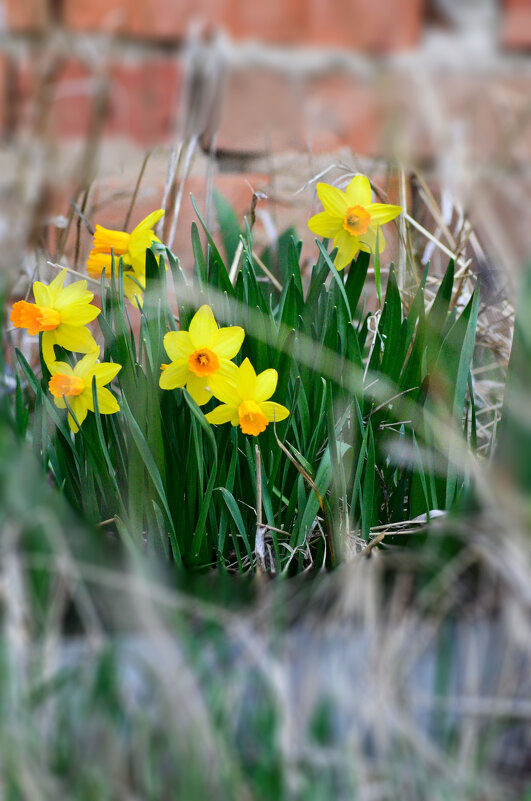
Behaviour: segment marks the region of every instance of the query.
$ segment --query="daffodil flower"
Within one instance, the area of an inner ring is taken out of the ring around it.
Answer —
[[[100,352],[98,350],[83,357],[73,368],[65,362],[56,362],[49,367],[52,377],[49,382],[49,391],[54,397],[54,404],[61,409],[65,409],[68,404],[79,425],[83,423],[89,411],[94,412],[93,392],[92,388],[93,378],[96,377],[96,390],[99,412],[103,414],[112,414],[119,411],[119,405],[113,394],[105,387],[117,374],[121,368],[121,364],[111,363],[98,363]],[[78,430],[78,426],[69,410],[68,419],[70,427],[75,434]]]
[[[171,361],[169,365],[162,365],[162,372],[159,383],[161,388],[169,390],[186,386],[187,390],[198,405],[204,405],[211,399],[211,393],[208,389],[213,375],[220,375],[226,378],[234,375],[237,367],[231,360],[240,350],[245,334],[243,328],[236,326],[219,328],[211,308],[205,304],[197,312],[192,319],[188,331],[173,331],[166,334],[163,341],[165,349]]]
[[[33,284],[34,303],[19,301],[13,305],[10,318],[14,326],[20,328],[27,328],[28,332],[32,336],[42,332],[42,348],[44,360],[49,367],[55,360],[54,346],[58,345],[70,351],[86,353],[99,349],[92,334],[85,326],[96,318],[101,311],[90,303],[94,296],[87,288],[87,281],[80,280],[63,287],[67,271],[64,268],[48,286],[38,281]]]
[[[155,242],[160,242],[159,238],[155,235],[152,229],[164,214],[164,210],[160,209],[150,214],[136,226],[130,234],[125,232],[105,228],[97,223],[95,230],[93,246],[86,264],[87,273],[98,280],[104,270],[106,277],[110,277],[113,253],[117,271],[119,258],[122,258],[124,269],[124,293],[133,304],[136,297],[142,303],[142,291],[145,287],[145,270],[146,250]]]
[[[206,419],[213,424],[222,424],[230,421],[233,426],[240,426],[243,433],[256,436],[265,430],[269,422],[274,421],[278,422],[286,418],[289,414],[289,410],[282,405],[268,400],[276,390],[278,375],[276,369],[268,369],[257,375],[250,361],[247,357],[238,368],[233,383],[218,375],[212,378],[210,385],[213,395],[223,403],[207,414]]]
[[[396,218],[402,211],[401,206],[371,202],[371,188],[369,180],[364,175],[356,175],[350,182],[344,192],[334,186],[324,183],[318,183],[316,187],[318,196],[325,210],[313,216],[308,223],[310,230],[320,236],[333,239],[333,243],[338,249],[335,259],[335,266],[339,271],[349,264],[360,250],[375,253],[378,236],[379,254],[385,249],[385,240],[382,232],[378,230],[380,226]]]

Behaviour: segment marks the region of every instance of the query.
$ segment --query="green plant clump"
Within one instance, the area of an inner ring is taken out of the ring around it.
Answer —
[[[470,392],[479,296],[477,289],[459,312],[453,303],[454,266],[451,262],[429,311],[424,300],[425,275],[406,305],[391,267],[382,306],[375,313],[367,310],[367,277],[371,255],[362,251],[346,271],[338,273],[325,243],[318,242],[318,259],[309,272],[301,264],[301,245],[292,229],[281,235],[276,246],[255,257],[250,226],[242,232],[228,205],[218,196],[217,207],[226,254],[225,260],[198,212],[205,237],[202,244],[199,227],[192,225],[193,277],[186,277],[172,253],[157,243],[146,251],[146,289],[138,326],[134,324],[123,291],[123,260],[115,260],[110,284],[101,281],[102,311],[97,320],[105,342],[101,361],[122,365],[115,383],[120,412],[100,415],[94,386],[93,411],[74,436],[48,390],[50,375],[44,361],[40,380],[20,351],[13,422],[20,438],[30,438],[35,453],[59,490],[88,522],[120,537],[128,546],[171,559],[178,568],[293,573],[337,564],[353,543],[359,548],[390,526],[412,520],[429,521],[431,513],[452,510],[470,498],[466,455],[476,440],[474,400]],[[160,390],[160,366],[168,360],[162,343],[168,330],[186,331],[198,307],[209,303],[220,326],[242,326],[246,334],[235,364],[249,358],[257,373],[272,368],[279,374],[274,398],[289,410],[289,416],[254,437],[229,424],[211,425],[205,416],[217,403],[199,407],[185,389]],[[375,257],[374,271],[379,295],[380,257]],[[34,397],[32,413],[28,416],[29,395]]]

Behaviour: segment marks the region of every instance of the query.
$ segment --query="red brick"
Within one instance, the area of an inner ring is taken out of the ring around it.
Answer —
[[[89,67],[80,61],[73,59],[59,61],[54,65],[48,65],[49,73],[45,76],[40,63],[30,58],[12,60],[10,65],[12,104],[10,111],[11,128],[18,131],[30,128],[37,133],[61,138],[84,137],[89,133],[93,108],[95,83],[93,74]]]
[[[37,81],[30,61],[26,58],[21,60],[10,57],[7,61],[9,96],[7,112],[7,125],[10,134],[18,130],[25,129],[29,126],[31,120],[32,102],[36,95]]]
[[[323,152],[346,145],[359,155],[382,155],[382,120],[384,113],[380,96],[373,83],[366,82],[344,73],[333,73],[312,81],[307,88],[304,106],[305,131],[313,152]]]
[[[501,40],[503,45],[508,48],[514,49],[531,48],[531,0],[504,0],[503,6],[502,19]]]
[[[64,22],[67,27],[75,31],[101,31],[125,34],[141,38],[156,38],[164,40],[181,39],[187,32],[191,21],[198,19],[215,26],[223,25],[230,13],[229,7],[232,0],[190,0],[134,0],[93,0],[89,3],[84,0],[67,0],[64,10]]]
[[[266,153],[272,150],[287,150],[300,148],[304,141],[300,117],[300,111],[302,99],[298,85],[279,72],[265,69],[236,70],[229,74],[226,89],[222,101],[220,128],[217,140],[217,147],[223,150],[248,153]]]
[[[378,3],[373,0],[307,0],[308,20],[307,42],[314,44],[342,47],[380,52],[387,52],[414,46],[418,41],[421,31],[423,14],[424,0],[388,0],[384,3]]]
[[[74,31],[101,31],[115,33],[128,32],[131,26],[132,13],[137,0],[89,0],[65,0],[63,7],[63,21],[66,27]]]
[[[26,32],[41,31],[45,29],[50,21],[48,0],[4,0],[4,11],[7,29],[13,32]]]
[[[50,125],[49,134],[55,138],[82,138],[87,136],[90,131],[92,117],[95,112],[94,103],[96,88],[95,76],[88,66],[78,61],[70,60],[62,65],[55,77],[49,119]]]
[[[384,4],[375,3],[371,0],[269,0],[265,3],[249,0],[139,0],[66,0],[63,15],[66,26],[75,31],[107,31],[136,37],[166,40],[179,40],[183,38],[194,21],[202,21],[210,28],[222,28],[232,37],[278,43],[316,44],[385,52],[411,46],[419,39],[424,0],[389,0]]]
[[[235,0],[178,0],[143,0],[143,2],[134,2],[131,17],[131,31],[133,35],[164,40],[182,39],[188,32],[191,24],[195,22],[201,22],[209,28],[227,27],[231,13],[231,6]]]
[[[122,60],[110,66],[105,87],[101,87],[99,77],[94,68],[80,61],[72,59],[60,63],[50,80],[50,103],[45,105],[44,112],[47,122],[43,131],[55,138],[82,138],[88,136],[93,125],[100,91],[107,95],[103,110],[103,132],[108,135],[128,138],[143,146],[155,145],[168,140],[173,133],[173,118],[180,86],[180,67],[173,57],[164,56],[128,62]],[[10,127],[21,130],[32,125],[37,103],[42,96],[38,66],[26,59],[8,65],[14,79],[8,84],[15,98],[10,114],[0,112],[0,120],[10,120]]]
[[[180,88],[180,68],[174,57],[160,57],[128,64],[123,62],[117,63],[111,70],[111,88],[108,106],[108,117],[107,132],[111,134],[125,136],[142,145],[155,145],[168,140],[173,133],[175,114]]]
[[[302,43],[306,37],[308,16],[307,11],[307,2],[299,0],[268,0],[268,2],[249,2],[249,0],[232,0],[231,17],[225,20],[226,25],[232,35],[238,38],[246,38],[279,43]]]

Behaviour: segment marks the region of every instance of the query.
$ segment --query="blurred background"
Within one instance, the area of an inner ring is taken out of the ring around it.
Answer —
[[[90,221],[118,228],[135,224],[152,209],[167,206],[164,236],[187,268],[190,264],[191,191],[212,223],[211,190],[214,186],[232,203],[239,215],[249,214],[253,190],[259,194],[257,236],[261,245],[275,239],[275,231],[293,223],[309,248],[314,236],[305,228],[309,214],[318,210],[312,180],[322,173],[330,183],[344,171],[364,172],[419,219],[426,209],[416,207],[419,172],[437,198],[443,229],[466,215],[478,232],[489,264],[504,267],[509,279],[522,262],[527,245],[531,152],[531,2],[525,0],[389,0],[384,4],[361,0],[270,0],[266,4],[237,0],[93,0],[2,0],[0,71],[1,194],[6,245],[0,257],[5,267],[18,263],[27,245],[43,249],[53,261],[65,256],[82,269],[91,235],[71,205],[72,199]],[[399,172],[390,165],[404,165],[401,198]],[[129,210],[135,186],[140,178],[132,216]]]

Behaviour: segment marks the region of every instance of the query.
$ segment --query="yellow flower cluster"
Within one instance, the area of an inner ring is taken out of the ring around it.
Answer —
[[[164,336],[164,346],[171,362],[161,366],[160,388],[167,390],[185,387],[200,407],[215,398],[222,403],[207,414],[206,419],[213,424],[230,423],[241,428],[243,433],[256,436],[265,430],[269,422],[283,420],[290,414],[287,408],[270,400],[276,389],[278,378],[277,370],[267,369],[258,375],[247,357],[239,367],[232,361],[241,349],[245,333],[240,326],[219,328],[211,308],[203,304],[192,319],[188,331],[171,331]],[[99,348],[87,326],[101,311],[92,304],[93,294],[87,290],[87,281],[77,281],[64,288],[65,269],[47,286],[37,281],[33,286],[35,302],[20,301],[14,304],[10,317],[15,327],[27,328],[29,335],[42,334],[42,354],[51,374],[49,389],[58,407],[69,409],[68,421],[75,433],[89,411],[94,411],[93,386],[94,380],[99,411],[106,415],[120,410],[116,399],[105,387],[117,374],[121,365],[99,362]],[[339,271],[351,262],[360,249],[368,252],[383,251],[385,242],[380,226],[394,219],[403,210],[398,206],[371,202],[371,184],[364,175],[355,175],[344,192],[329,184],[317,183],[317,193],[325,210],[309,219],[309,228],[316,234],[332,239],[336,248],[335,265]],[[114,259],[122,259],[125,294],[131,302],[141,305],[145,286],[146,250],[159,240],[152,229],[165,212],[157,209],[139,223],[130,234],[96,225],[93,245],[86,266],[92,278],[109,277]],[[73,367],[65,362],[56,361],[55,345],[86,355]]]
[[[87,280],[76,281],[65,288],[63,285],[67,272],[64,268],[48,286],[38,281],[33,283],[34,304],[23,300],[16,302],[13,306],[10,319],[15,327],[27,329],[31,336],[42,333],[42,349],[44,361],[49,366],[55,362],[55,344],[68,350],[83,353],[88,353],[98,348],[93,336],[85,326],[99,315],[100,309],[90,303],[94,296],[87,288]]]
[[[168,365],[163,364],[159,387],[168,390],[185,387],[198,405],[205,405],[213,396],[222,403],[206,415],[206,419],[214,425],[229,422],[234,426],[240,426],[243,433],[255,436],[264,431],[269,422],[284,420],[289,414],[288,408],[269,400],[275,391],[278,379],[277,371],[269,368],[258,375],[247,357],[239,367],[231,361],[240,350],[245,334],[244,330],[237,326],[219,328],[211,308],[203,304],[194,316],[187,331],[168,332],[164,338],[164,346],[171,361]]]
[[[41,346],[43,358],[52,376],[49,382],[49,389],[58,408],[69,408],[68,421],[75,434],[89,411],[94,411],[92,383],[96,379],[96,393],[100,414],[111,414],[120,410],[117,401],[105,385],[111,381],[121,369],[121,364],[99,363],[100,349],[86,325],[100,315],[100,309],[90,303],[94,296],[87,288],[87,280],[80,280],[63,287],[67,270],[63,269],[48,286],[38,281],[33,284],[34,303],[19,301],[14,304],[11,313],[11,321],[15,327],[27,329],[29,335],[42,334]],[[73,368],[70,364],[56,360],[55,348],[56,344],[68,351],[87,354]]]
[[[222,403],[207,414],[206,419],[213,424],[229,423],[240,427],[243,433],[256,436],[265,430],[269,422],[284,420],[289,414],[288,408],[269,400],[276,390],[278,375],[275,369],[267,369],[258,375],[247,357],[239,367],[232,360],[239,352],[245,336],[243,328],[236,326],[219,328],[210,306],[203,304],[192,319],[188,331],[171,331],[164,336],[164,346],[171,362],[162,366],[160,388],[167,390],[184,387],[200,407],[215,398]],[[100,350],[86,324],[96,318],[101,311],[90,303],[94,295],[86,289],[86,281],[81,280],[64,287],[66,268],[48,286],[38,281],[33,286],[35,302],[19,301],[12,307],[11,320],[15,327],[26,328],[30,335],[42,334],[42,355],[51,375],[48,386],[57,408],[68,409],[68,423],[75,434],[90,411],[94,412],[93,382],[100,414],[112,414],[120,410],[117,400],[105,386],[113,380],[122,367],[118,363],[99,363]],[[55,344],[69,351],[87,354],[74,365],[56,359]]]
[[[288,408],[270,400],[276,389],[279,374],[272,368],[257,374],[247,357],[239,367],[232,361],[240,350],[245,334],[240,326],[219,328],[211,308],[203,304],[192,319],[188,331],[171,331],[164,336],[164,346],[171,362],[161,366],[160,388],[167,390],[185,387],[197,404],[203,406],[215,397],[222,404],[206,414],[206,419],[213,424],[230,423],[241,428],[243,433],[256,436],[265,430],[269,422],[284,420],[289,414]],[[117,400],[105,387],[121,369],[119,364],[99,363],[99,348],[87,326],[101,311],[92,304],[93,294],[87,290],[87,282],[82,280],[64,287],[65,269],[47,286],[37,281],[33,286],[35,302],[20,301],[14,304],[10,317],[14,327],[27,328],[29,335],[42,334],[42,354],[52,376],[48,386],[57,406],[69,410],[68,421],[75,433],[89,411],[94,411],[92,384],[95,380],[99,412],[110,415],[119,410]],[[309,228],[316,234],[332,239],[336,248],[335,265],[339,271],[350,263],[360,249],[368,252],[383,251],[386,242],[379,228],[400,214],[400,206],[371,202],[371,184],[365,176],[355,175],[344,192],[329,184],[317,183],[317,193],[325,210],[309,219]],[[146,250],[159,240],[152,229],[165,213],[160,209],[149,214],[130,234],[96,225],[93,245],[86,267],[92,278],[109,277],[114,259],[122,259],[125,294],[131,302],[141,305],[145,286]],[[56,361],[55,345],[86,355],[73,368],[66,362]]]

